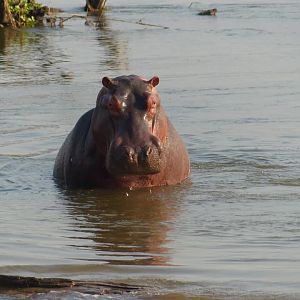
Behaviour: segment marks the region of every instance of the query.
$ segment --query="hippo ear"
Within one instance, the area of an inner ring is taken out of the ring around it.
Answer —
[[[111,79],[108,77],[103,77],[102,82],[103,86],[110,90],[115,90],[117,86],[115,82]]]
[[[155,76],[151,78],[148,82],[150,84],[154,87],[158,85],[159,83],[159,77],[157,76]]]

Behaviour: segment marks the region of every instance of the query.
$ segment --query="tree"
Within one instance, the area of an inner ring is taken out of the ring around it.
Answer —
[[[8,2],[8,0],[0,0],[0,24],[7,26],[9,26],[13,28],[16,28],[16,23],[11,13],[10,8]]]

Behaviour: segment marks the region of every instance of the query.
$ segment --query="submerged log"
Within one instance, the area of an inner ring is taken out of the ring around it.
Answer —
[[[0,291],[20,289],[30,289],[33,293],[35,288],[37,292],[42,289],[43,291],[58,290],[62,289],[82,292],[83,291],[87,293],[96,294],[106,294],[110,293],[119,294],[131,292],[139,290],[144,287],[131,285],[106,282],[94,281],[86,281],[74,280],[62,278],[46,278],[28,277],[18,276],[4,275],[0,275]]]
[[[16,24],[15,20],[12,15],[9,7],[8,0],[0,0],[0,24],[7,26],[9,26],[13,28],[16,28]]]
[[[17,288],[61,288],[70,287],[74,286],[74,285],[73,281],[68,279],[54,278],[44,278],[28,277],[14,276],[4,275],[0,275],[0,288],[4,289]]]

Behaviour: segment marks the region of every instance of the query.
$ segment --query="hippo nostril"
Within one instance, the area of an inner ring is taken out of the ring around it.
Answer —
[[[133,148],[126,146],[124,148],[124,154],[127,160],[131,162],[135,162],[136,160],[136,154]]]
[[[152,148],[148,146],[145,148],[144,154],[145,152],[146,157],[150,156],[152,152]]]
[[[153,143],[158,150],[158,153],[161,154],[162,150],[161,144],[159,139],[156,137],[152,135],[151,138],[152,143]]]

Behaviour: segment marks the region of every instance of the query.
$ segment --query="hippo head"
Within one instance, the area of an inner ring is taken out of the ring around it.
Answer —
[[[105,166],[108,172],[114,176],[154,174],[160,172],[161,164],[161,143],[158,133],[158,120],[160,109],[160,98],[155,88],[159,83],[159,78],[155,76],[151,79],[147,80],[135,75],[117,77],[113,79],[106,77],[102,79],[103,88],[101,89],[97,98],[97,104],[93,116],[91,125],[94,139],[96,143],[98,151],[105,157]]]

